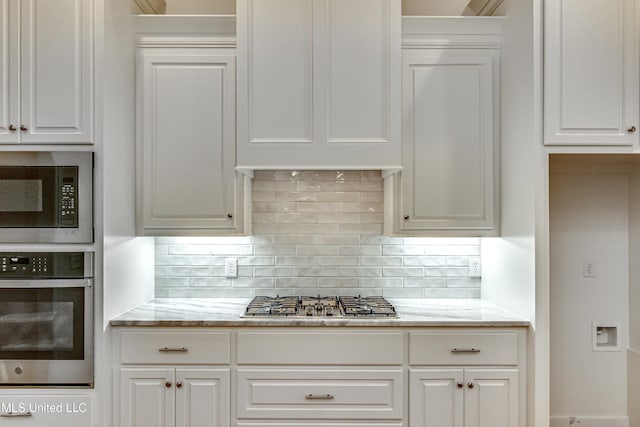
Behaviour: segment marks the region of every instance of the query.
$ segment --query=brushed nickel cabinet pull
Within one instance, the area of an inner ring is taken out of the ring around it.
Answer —
[[[179,348],[173,348],[165,347],[163,348],[159,348],[158,351],[161,352],[188,352],[188,348],[183,347]]]
[[[475,348],[453,348],[451,351],[451,353],[478,353],[482,350]]]
[[[18,412],[16,413],[12,412],[4,413],[0,414],[0,417],[10,418],[17,417],[31,417],[33,414],[29,411],[27,412]]]
[[[314,394],[309,394],[304,397],[308,400],[329,400],[334,399],[334,395],[328,394],[322,394],[318,395]]]

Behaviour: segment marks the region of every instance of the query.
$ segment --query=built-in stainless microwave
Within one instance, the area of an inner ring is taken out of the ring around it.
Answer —
[[[58,152],[0,152],[0,243],[93,243],[93,152],[81,152],[56,151]]]

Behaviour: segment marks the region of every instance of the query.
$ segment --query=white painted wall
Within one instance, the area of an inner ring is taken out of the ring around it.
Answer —
[[[535,128],[534,116],[532,7],[530,2],[507,0],[501,6],[501,12],[506,16],[501,57],[501,167],[502,178],[501,238],[483,239],[482,247],[483,271],[483,298],[508,308],[530,319],[534,317],[535,268],[534,245],[535,221],[535,190],[538,164],[536,160],[538,151],[534,140]]]
[[[628,317],[627,302],[629,290],[629,176],[625,164],[611,165],[600,163],[592,168],[583,162],[577,166],[558,166],[553,162],[550,177],[550,357],[551,417],[604,417],[600,425],[606,425],[606,419],[618,420],[627,416],[627,372],[626,351],[628,331]],[[592,321],[621,323],[618,333],[622,351],[596,352],[592,350]],[[595,262],[595,277],[583,277],[583,265],[585,261]]]

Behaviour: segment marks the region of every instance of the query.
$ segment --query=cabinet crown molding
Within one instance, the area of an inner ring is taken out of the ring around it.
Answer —
[[[431,47],[435,48],[499,48],[502,44],[502,37],[505,17],[438,17],[404,16],[402,20],[402,49]]]
[[[139,15],[134,17],[136,33],[136,43],[138,47],[223,47],[236,48],[236,20],[234,15],[211,15],[201,16],[179,15]]]

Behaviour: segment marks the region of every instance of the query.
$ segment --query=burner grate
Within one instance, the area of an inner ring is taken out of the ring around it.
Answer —
[[[398,317],[396,310],[386,299],[380,296],[348,296],[344,297],[332,296],[294,296],[272,297],[260,296],[254,298],[247,307],[242,317],[279,317],[288,316],[311,317],[361,317],[365,318]]]

